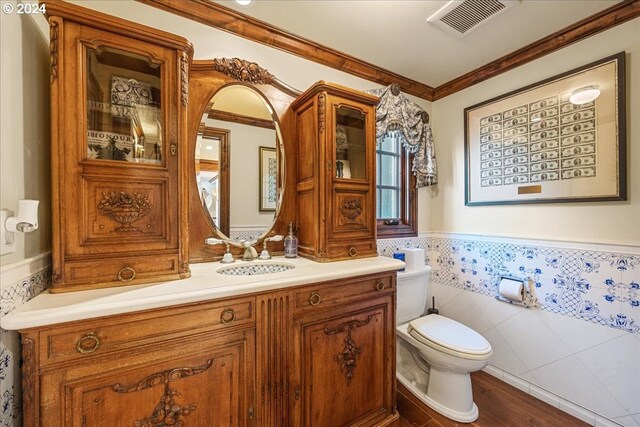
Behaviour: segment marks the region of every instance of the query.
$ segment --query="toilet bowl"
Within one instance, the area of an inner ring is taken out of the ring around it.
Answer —
[[[478,417],[478,410],[473,401],[470,373],[485,368],[492,353],[491,345],[483,336],[465,325],[438,314],[424,315],[427,301],[427,289],[431,268],[427,267],[422,270],[398,274],[397,319],[397,377],[400,382],[429,407],[453,420],[466,423],[475,421]]]

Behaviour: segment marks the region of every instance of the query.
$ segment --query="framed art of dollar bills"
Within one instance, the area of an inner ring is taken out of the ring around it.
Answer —
[[[626,151],[625,52],[617,54],[497,97],[465,109],[465,205],[471,205],[626,200]]]

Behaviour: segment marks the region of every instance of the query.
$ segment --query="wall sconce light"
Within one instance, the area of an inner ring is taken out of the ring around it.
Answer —
[[[578,105],[583,104],[590,102],[594,100],[599,96],[601,92],[597,86],[587,86],[576,90],[572,92],[569,98],[570,103]]]
[[[252,0],[234,0],[236,3],[243,6],[247,6],[251,4]]]

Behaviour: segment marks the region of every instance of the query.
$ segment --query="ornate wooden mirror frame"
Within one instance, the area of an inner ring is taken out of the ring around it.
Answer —
[[[189,82],[188,127],[188,164],[184,169],[188,175],[189,209],[189,262],[201,262],[216,261],[221,258],[225,250],[224,245],[209,246],[204,243],[207,237],[221,237],[202,208],[196,178],[195,154],[198,133],[202,116],[212,97],[218,90],[228,84],[241,82],[251,86],[260,92],[269,103],[278,119],[283,140],[285,172],[282,176],[283,180],[282,187],[283,191],[281,204],[270,231],[265,235],[286,234],[289,222],[295,221],[295,187],[297,148],[294,139],[295,130],[293,117],[289,107],[291,103],[300,93],[282,82],[256,63],[236,58],[223,58],[210,60],[193,60]],[[270,252],[283,252],[283,242],[268,242]],[[235,257],[242,256],[244,249],[232,245],[231,250]],[[260,245],[265,236],[256,243]]]

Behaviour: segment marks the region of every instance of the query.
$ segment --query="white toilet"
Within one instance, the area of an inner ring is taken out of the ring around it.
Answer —
[[[478,417],[478,410],[473,400],[470,373],[485,368],[492,353],[491,345],[482,335],[460,323],[437,314],[426,315],[427,291],[431,268],[427,266],[420,270],[398,273],[397,285],[397,377],[400,382],[429,407],[455,421],[466,423],[475,421]]]

